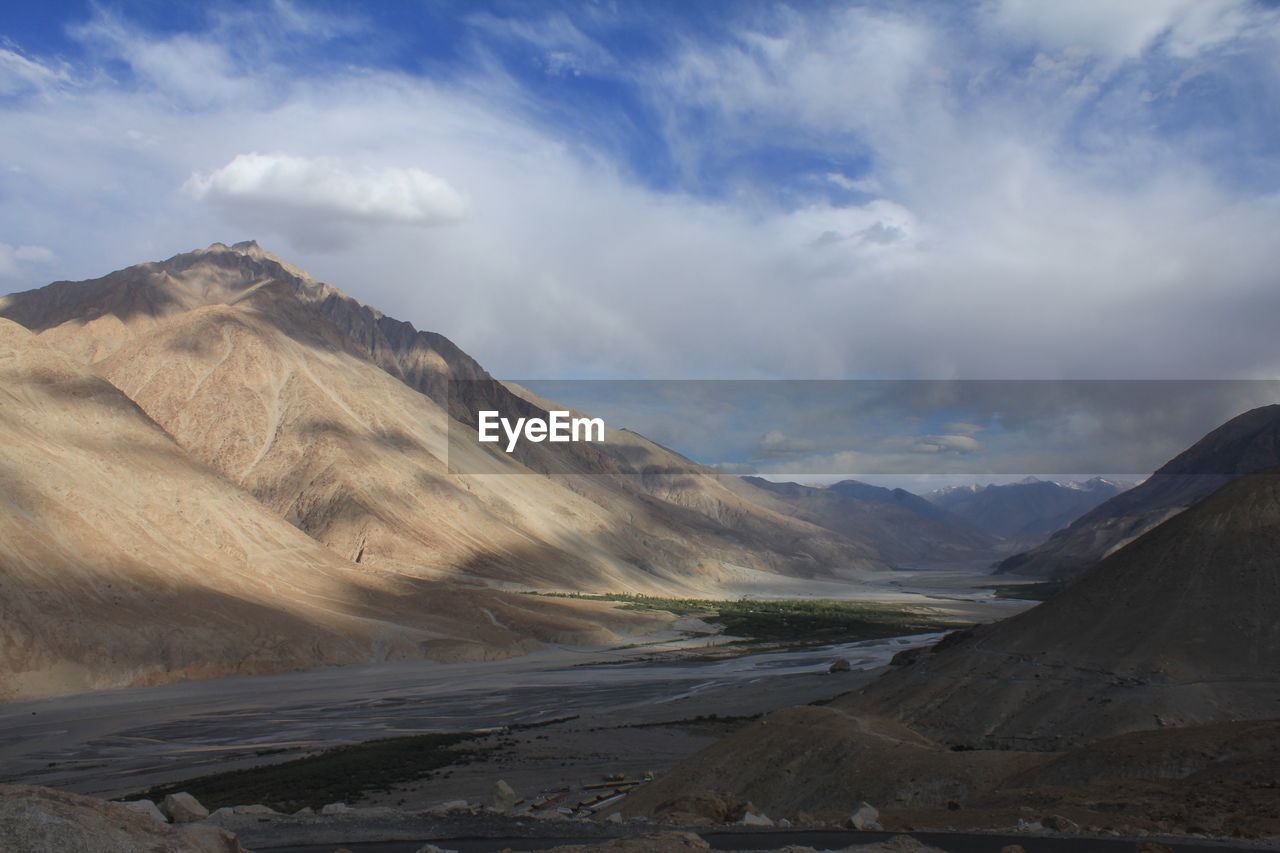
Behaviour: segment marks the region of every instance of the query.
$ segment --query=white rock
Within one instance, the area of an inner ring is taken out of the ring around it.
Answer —
[[[441,848],[428,842],[418,849],[415,853],[458,853],[458,850]]]
[[[206,819],[209,815],[208,810],[193,796],[185,792],[165,796],[158,808],[174,823],[188,823]]]
[[[161,823],[167,823],[168,819],[152,800],[144,799],[145,800],[132,801],[123,803],[124,806],[132,811],[151,817]]]
[[[849,818],[848,823],[849,827],[856,830],[877,830],[881,828],[878,822],[879,813],[877,809],[866,802],[862,802]]]
[[[741,821],[742,825],[755,826],[774,826],[774,821],[764,814],[757,814],[747,811]]]
[[[489,797],[489,805],[493,808],[503,811],[513,809],[520,799],[516,793],[505,780],[499,780],[494,784]]]
[[[620,812],[613,812],[605,819],[607,822],[614,823],[618,824],[623,823],[623,818]]]
[[[354,811],[351,807],[344,803],[338,802],[327,804],[320,809],[320,814],[326,816],[330,816],[348,814]]]

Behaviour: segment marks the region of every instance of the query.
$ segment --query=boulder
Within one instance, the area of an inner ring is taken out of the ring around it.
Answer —
[[[491,789],[488,803],[492,808],[504,811],[514,809],[520,799],[516,793],[505,780],[498,780]]]
[[[175,826],[157,821],[154,816],[122,804],[36,786],[0,785],[0,845],[6,853],[134,853],[138,851],[164,851],[168,853],[245,853],[234,835],[217,827],[206,825]]]
[[[828,668],[828,672],[833,673],[851,671],[851,664],[846,658],[837,658],[832,662]]]
[[[748,826],[774,826],[774,821],[764,814],[758,814],[751,812],[746,812],[742,818],[741,823]]]
[[[847,822],[849,828],[862,831],[871,830],[880,830],[881,826],[878,822],[879,814],[878,809],[863,801],[853,812]]]
[[[1050,815],[1041,819],[1040,823],[1045,828],[1052,831],[1067,834],[1079,834],[1080,830],[1080,826],[1075,822],[1067,818],[1056,815]]]
[[[227,830],[217,826],[204,824],[193,824],[182,828],[180,832],[190,838],[202,853],[245,853],[234,834]]]
[[[160,810],[175,824],[183,824],[202,820],[210,816],[208,811],[192,794],[185,792],[166,795],[159,805]]]
[[[351,807],[344,803],[338,802],[323,805],[319,813],[323,816],[331,816],[348,814],[354,811]]]
[[[148,816],[161,823],[167,823],[168,819],[152,800],[146,799],[134,801],[126,802],[121,805],[136,813]]]
[[[430,843],[427,843],[420,847],[415,853],[458,853],[458,850],[442,848]]]

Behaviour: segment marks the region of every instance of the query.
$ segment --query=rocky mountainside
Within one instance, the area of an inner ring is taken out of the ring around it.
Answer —
[[[745,803],[772,816],[845,815],[859,799],[874,803],[885,826],[1006,826],[1018,819],[1037,819],[1074,832],[1078,824],[1109,828],[1269,836],[1280,826],[1273,786],[1280,760],[1280,620],[1280,466],[1233,479],[1208,497],[1112,554],[1044,603],[1007,620],[950,634],[934,647],[901,652],[889,672],[823,706],[786,709],[743,727],[627,797],[624,815],[694,816],[709,798]]]
[[[700,467],[631,433],[611,431],[604,445],[576,445],[554,460],[537,447],[514,458],[474,444],[449,447],[447,433],[479,403],[519,412],[541,412],[539,401],[496,381],[448,340],[386,317],[249,244],[212,247],[81,283],[65,282],[0,298],[4,408],[0,413],[0,599],[4,684],[0,699],[170,680],[423,656],[449,660],[515,654],[548,642],[608,642],[663,626],[666,621],[597,603],[540,599],[498,591],[527,588],[707,594],[745,569],[772,576],[855,579],[885,564],[872,547],[767,507],[768,494]],[[476,399],[449,398],[449,380],[456,378]]]
[[[771,505],[780,511],[872,545],[881,556],[897,564],[916,564],[988,559],[994,559],[996,539],[928,501],[903,489],[889,489],[851,480],[839,482],[826,487],[816,487],[792,483],[777,483],[754,477],[744,477],[745,482],[758,489],[768,492],[777,499]]]
[[[1234,477],[1280,464],[1280,405],[1269,405],[1243,413],[1214,430],[1166,464],[1143,483],[1100,504],[1033,549],[1002,560],[997,571],[1037,577],[1055,578],[1068,577],[1083,571],[1107,555],[1213,492]]]
[[[411,657],[480,658],[521,653],[543,640],[609,641],[618,637],[608,627],[641,626],[628,614],[560,606],[566,604],[370,570],[328,550],[187,452],[120,391],[92,371],[8,320],[0,320],[0,601],[0,701],[80,690]]]
[[[1099,504],[1132,487],[1132,483],[1107,480],[1099,477],[1083,482],[1060,483],[1030,478],[1017,483],[964,487],[951,487],[926,493],[923,498],[976,528],[1022,548],[1036,546],[1052,533],[1067,525]]]
[[[1275,717],[1280,704],[1280,560],[1280,467],[1236,478],[1205,499],[1112,554],[1041,605],[995,625],[979,627],[947,640],[841,703],[859,711],[889,715],[950,746],[1057,749],[1124,732],[1164,727]]]
[[[449,379],[472,380],[459,386],[501,411],[536,413],[539,408],[494,379],[446,338],[387,317],[248,244],[210,248],[130,268],[87,283],[60,283],[5,299],[0,312],[40,333],[41,338],[92,364],[175,438],[182,447],[255,495],[274,511],[345,558],[416,575],[464,575],[541,587],[606,591],[704,591],[715,584],[723,563],[795,575],[855,574],[882,564],[872,549],[761,507],[685,459],[673,460],[678,476],[641,478],[622,475],[602,449],[577,443],[566,474],[563,454],[552,474],[542,445],[531,445],[515,459],[500,452],[453,462],[473,474],[451,475],[445,461],[449,452],[479,454],[478,447],[447,447],[448,429],[476,403],[448,399]]]

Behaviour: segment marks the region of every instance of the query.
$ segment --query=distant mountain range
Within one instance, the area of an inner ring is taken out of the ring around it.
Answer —
[[[1071,481],[1063,483],[1029,477],[1017,483],[949,487],[925,493],[924,498],[975,528],[1005,540],[1012,546],[1027,548],[1038,544],[1053,532],[1066,525],[1104,501],[1133,487],[1133,482],[1108,480],[1098,477],[1083,482]]]
[[[1100,504],[1033,549],[1005,559],[997,571],[1037,577],[1056,578],[1073,576],[1210,494],[1234,477],[1280,464],[1280,405],[1270,405],[1243,413],[1214,430],[1166,464],[1142,484]]]
[[[847,480],[823,487],[774,482],[747,476],[744,481],[777,497],[774,507],[788,514],[869,544],[886,559],[898,564],[911,564],[990,559],[996,554],[997,537],[976,528],[957,516],[908,491],[880,487],[854,480]]]

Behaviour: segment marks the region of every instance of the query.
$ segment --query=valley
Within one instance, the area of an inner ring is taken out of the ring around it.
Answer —
[[[633,432],[603,426],[603,442],[457,442],[499,411],[525,424],[571,410],[494,377],[444,337],[385,316],[247,241],[0,298],[1,413],[0,606],[5,643],[0,684],[0,781],[27,798],[49,789],[107,799],[160,800],[188,792],[221,812],[206,825],[282,846],[310,838],[381,840],[414,815],[453,816],[514,836],[525,819],[563,821],[586,839],[606,822],[633,830],[674,825],[711,830],[748,819],[827,830],[847,825],[860,802],[880,817],[854,821],[896,830],[1003,831],[1015,826],[1068,835],[1276,836],[1280,823],[1264,792],[1275,766],[1275,525],[1280,405],[1252,409],[1223,424],[1140,484],[1097,479],[948,488],[923,496],[848,479],[822,486],[724,474]],[[1062,551],[1075,570],[1020,570]],[[363,827],[357,839],[331,819],[353,810]],[[487,810],[499,779],[520,793]]]
[[[268,0],[15,0],[0,23],[0,853],[1196,853],[1280,850],[1280,240],[1280,0],[692,2]]]
[[[461,732],[579,716],[612,726],[715,715],[733,717],[772,711],[798,700],[824,700],[864,682],[868,672],[885,666],[895,653],[937,640],[939,632],[802,647],[726,636],[705,621],[687,616],[621,646],[553,646],[506,660],[466,663],[413,662],[320,669],[305,672],[106,691],[0,705],[0,763],[6,770],[2,782],[48,785],[98,796],[117,797],[211,773],[285,760],[333,746],[426,732]],[[979,587],[987,576],[970,575],[967,587],[951,574],[941,587],[908,593],[889,585],[880,594],[884,600],[956,625],[1000,618],[1027,608],[1032,602],[995,598]],[[612,762],[625,766],[653,762],[643,745],[614,737]],[[827,673],[832,660],[847,658],[852,672]],[[435,792],[441,803],[452,798],[443,787]],[[862,589],[845,586],[845,595],[861,597]],[[492,785],[488,769],[476,785]],[[433,806],[431,791],[418,798]]]

